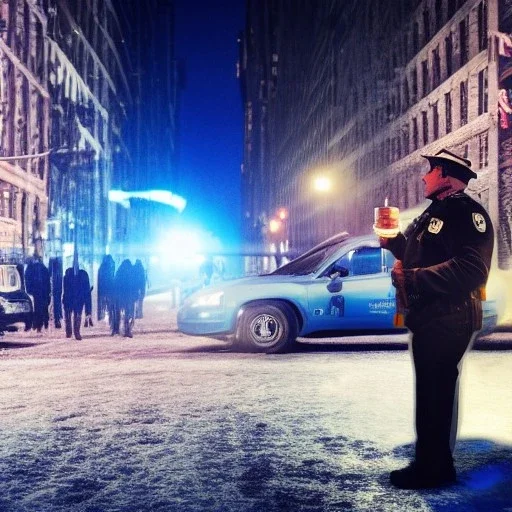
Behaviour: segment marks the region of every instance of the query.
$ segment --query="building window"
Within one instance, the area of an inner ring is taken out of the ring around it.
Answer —
[[[446,68],[447,78],[451,76],[453,71],[453,49],[452,34],[450,33],[445,39],[445,50]]]
[[[403,85],[403,100],[402,104],[403,110],[404,111],[409,107],[410,103],[410,98],[408,81],[406,78]]]
[[[5,182],[0,182],[0,217],[5,217],[15,219],[17,214],[16,207],[16,188],[10,184]]]
[[[418,127],[417,118],[413,118],[412,120],[413,126],[413,146],[414,150],[417,150],[419,146],[419,140]]]
[[[416,21],[413,25],[413,48],[414,54],[418,53],[419,49],[419,26],[417,22]]]
[[[418,80],[417,69],[415,66],[411,73],[412,89],[411,101],[413,104],[416,103],[418,94]]]
[[[409,152],[409,126],[407,123],[402,129],[402,148],[403,146],[404,155],[407,155]]]
[[[468,62],[469,44],[467,26],[467,18],[459,22],[459,30],[460,52],[460,67],[464,66]]]
[[[467,124],[468,120],[468,84],[467,80],[460,83],[460,122],[461,126]]]
[[[456,0],[448,0],[448,19],[451,19],[455,13],[457,9]]]
[[[446,132],[447,134],[451,132],[452,130],[452,106],[451,93],[449,92],[445,94],[445,114]]]
[[[488,68],[485,68],[479,72],[478,77],[478,116],[488,111]]]
[[[433,89],[437,88],[439,86],[441,79],[441,65],[440,58],[439,47],[436,47],[433,51]]]
[[[422,89],[423,97],[427,95],[429,91],[429,77],[428,62],[429,61],[426,60],[422,61]]]
[[[439,117],[438,102],[437,102],[432,105],[433,118],[433,137],[436,141],[439,137]]]
[[[480,169],[488,166],[488,152],[489,148],[488,141],[488,132],[485,132],[479,135],[479,165]]]
[[[424,39],[425,45],[429,41],[431,36],[430,33],[430,19],[429,12],[430,11],[426,10],[423,13],[423,21],[424,35]]]
[[[428,118],[427,113],[426,111],[422,111],[422,121],[423,141],[423,145],[427,145],[428,143],[429,136],[428,129]]]
[[[488,23],[487,8],[487,0],[483,0],[478,6],[478,37],[479,51],[484,51],[487,47],[487,27]]]
[[[443,0],[436,0],[435,3],[435,26],[436,32],[440,30],[443,25],[443,13],[442,6]]]

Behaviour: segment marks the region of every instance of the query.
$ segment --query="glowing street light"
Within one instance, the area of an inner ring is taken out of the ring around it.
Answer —
[[[332,188],[332,182],[330,178],[326,176],[316,176],[313,181],[314,189],[319,192],[329,192]]]
[[[277,214],[278,218],[282,221],[286,220],[288,217],[288,211],[286,208],[282,207],[278,209]]]
[[[278,232],[281,228],[282,223],[281,222],[279,219],[274,219],[274,218],[269,221],[269,231],[274,234]]]

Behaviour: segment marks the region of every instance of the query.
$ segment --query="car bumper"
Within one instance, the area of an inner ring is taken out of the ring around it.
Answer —
[[[178,310],[177,321],[178,330],[186,334],[195,335],[201,335],[224,334],[231,332],[232,328],[230,319],[224,310],[201,308],[195,308],[184,306]]]
[[[21,323],[30,324],[32,321],[32,317],[33,317],[32,313],[16,313],[12,314],[4,314],[0,315],[0,328],[5,328],[9,326],[13,325],[17,323]]]

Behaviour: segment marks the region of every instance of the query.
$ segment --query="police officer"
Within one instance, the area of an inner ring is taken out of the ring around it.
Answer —
[[[443,148],[434,155],[423,155],[430,162],[430,169],[423,177],[425,196],[433,202],[404,232],[391,239],[380,238],[381,246],[391,250],[397,260],[392,272],[393,283],[405,303],[405,323],[412,333],[412,351],[416,380],[416,441],[414,461],[407,467],[391,472],[390,479],[394,486],[405,489],[433,488],[451,484],[456,480],[451,441],[455,439],[457,416],[456,409],[458,389],[459,365],[475,332],[481,329],[483,288],[488,278],[494,242],[494,233],[490,218],[484,208],[464,192],[469,180],[478,176],[471,168],[471,162]]]

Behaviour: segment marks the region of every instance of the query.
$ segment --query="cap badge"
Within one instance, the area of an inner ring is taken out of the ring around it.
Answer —
[[[430,221],[428,228],[429,233],[437,234],[441,231],[444,221],[433,217]]]
[[[475,227],[479,232],[484,233],[486,230],[486,221],[483,215],[482,214],[473,212],[472,214],[473,222],[475,226]]]

